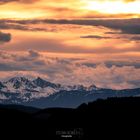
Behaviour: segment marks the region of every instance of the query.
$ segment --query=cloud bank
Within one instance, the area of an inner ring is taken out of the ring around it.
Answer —
[[[140,18],[135,18],[137,19],[132,18],[132,19],[100,19],[94,19],[90,20],[86,19],[80,20],[69,20],[65,19],[61,20],[49,19],[41,19],[25,20],[1,20],[1,22],[0,27],[4,29],[13,29],[11,28],[15,29],[15,25],[19,25],[17,27],[18,30],[18,27],[24,27],[25,25],[34,24],[41,24],[39,23],[46,24],[56,24],[61,25],[65,24],[69,25],[71,24],[76,25],[93,26],[101,26],[121,31],[121,33],[130,34],[140,34]],[[26,27],[25,30],[27,30]],[[25,28],[20,28],[23,29]]]
[[[50,57],[46,55],[44,55],[33,50],[31,50],[27,52],[29,53],[21,54],[9,54],[11,53],[1,51],[0,54],[0,69],[1,79],[3,78],[15,76],[19,76],[23,75],[31,78],[35,77],[40,76],[49,80],[53,82],[64,84],[82,84],[86,85],[95,84],[100,87],[118,89],[133,88],[140,87],[140,79],[139,75],[140,71],[140,61],[119,61],[121,62],[113,61],[97,62],[91,59],[89,64],[89,59],[66,58]]]

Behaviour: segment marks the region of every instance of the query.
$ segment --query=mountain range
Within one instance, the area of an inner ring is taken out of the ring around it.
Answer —
[[[136,96],[140,96],[140,88],[132,89],[117,90],[111,89],[99,88],[97,87],[93,84],[87,87],[82,85],[72,85],[74,86],[68,85],[63,85],[50,82],[43,79],[39,77],[35,79],[31,80],[27,78],[23,77],[14,77],[6,81],[0,82],[0,103],[5,104],[15,104],[26,105],[40,108],[57,107],[61,107],[74,108],[80,105],[80,104],[85,103],[99,99],[105,99],[111,97],[125,97]]]

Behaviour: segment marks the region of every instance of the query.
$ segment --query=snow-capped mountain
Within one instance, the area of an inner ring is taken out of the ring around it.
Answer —
[[[62,85],[53,83],[45,80],[39,77],[33,80],[30,80],[24,77],[15,77],[10,79],[9,80],[4,82],[0,82],[0,92],[18,93],[19,94],[23,95],[28,93],[32,94],[32,98],[33,97],[35,96],[36,98],[45,97],[50,95],[59,91],[66,90],[66,91],[79,90],[93,90],[98,88],[94,85],[89,87],[85,87],[82,85],[77,85],[71,86],[67,85],[63,86]],[[37,96],[33,95],[36,94],[37,94]]]
[[[33,80],[33,84],[39,87],[44,88],[48,87],[55,88],[59,88],[61,86],[59,84],[55,84],[47,81],[39,77],[37,79]]]
[[[28,79],[24,77],[15,77],[8,80],[9,81],[1,82],[0,85],[0,94],[5,94],[6,96],[6,93],[10,93],[12,97],[12,94],[18,94],[20,98],[29,99],[29,98],[31,99],[43,97],[46,97],[58,91],[59,87],[59,85],[54,84],[50,82],[44,80],[38,77],[37,79],[31,80]],[[29,95],[30,93],[30,97]]]
[[[140,88],[135,89],[117,90],[108,89],[100,88],[96,87],[93,83],[90,87],[86,87],[82,85],[63,85],[50,82],[43,79],[39,77],[35,79],[31,80],[27,78],[23,77],[14,77],[4,82],[0,82],[0,102],[6,104],[16,103],[20,104],[29,105],[37,107],[75,107],[79,105],[84,102],[87,102],[95,100],[102,98],[102,99],[110,97],[117,97],[136,96],[140,96]]]
[[[36,86],[32,83],[34,82],[32,82],[27,79],[23,77],[15,77],[8,80],[9,81],[3,82],[3,83],[6,88],[5,87],[5,91],[9,92],[18,93],[24,93],[25,90],[36,88]]]
[[[19,98],[28,100],[41,98],[42,97],[46,97],[50,95],[58,92],[64,90],[68,91],[75,90],[86,90],[86,87],[82,86],[83,85],[67,86],[61,86],[63,85],[53,83],[45,80],[39,77],[33,80],[30,80],[24,77],[14,77],[8,80],[9,81],[0,82],[0,94],[4,96],[4,95],[7,96],[6,93],[10,94],[11,96],[15,94],[17,94]]]

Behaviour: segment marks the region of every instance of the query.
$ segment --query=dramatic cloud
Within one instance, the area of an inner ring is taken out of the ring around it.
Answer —
[[[44,20],[44,22],[54,24],[73,24],[82,25],[97,26],[103,26],[109,28],[116,29],[114,30],[119,30],[122,32],[120,33],[131,34],[140,34],[140,24],[139,26],[140,19],[117,19],[109,20],[111,19],[104,20],[100,20],[101,19],[97,20]]]
[[[40,76],[49,80],[53,82],[64,84],[82,84],[86,85],[95,84],[100,87],[109,88],[121,89],[128,88],[135,88],[140,86],[140,79],[139,75],[140,71],[140,67],[139,62],[135,61],[130,62],[129,60],[127,61],[122,62],[112,61],[101,61],[97,63],[93,60],[92,59],[90,60],[87,58],[83,59],[78,59],[73,57],[69,58],[60,58],[52,56],[52,57],[37,52],[33,50],[31,50],[27,53],[22,54],[16,54],[5,52],[0,51],[0,69],[1,79],[10,77],[11,76],[19,75],[19,76],[23,75],[32,78],[39,76]],[[90,61],[91,64],[88,64],[89,62]]]
[[[1,0],[0,3],[0,60],[0,78],[1,79],[11,76],[24,75],[28,77],[35,77],[40,76],[54,82],[65,84],[81,84],[88,85],[93,83],[100,87],[121,89],[126,88],[131,88],[140,87],[140,80],[139,76],[140,70],[140,26],[140,4],[139,0],[61,0]],[[12,40],[10,39],[12,34]]]
[[[135,53],[139,53],[140,49],[139,47],[140,43],[139,38],[140,34],[124,33],[124,30],[126,27],[135,28],[139,27],[139,23],[140,19],[129,19],[119,20],[121,19],[108,20],[104,19],[104,20],[76,20],[56,20],[46,19],[40,20],[35,19],[33,20],[1,20],[0,25],[1,29],[11,32],[13,36],[12,42],[4,44],[4,46],[0,49],[4,50],[26,51],[30,49],[34,49],[38,51],[64,53],[82,53],[105,54],[112,54]],[[85,43],[86,40],[86,45]]]
[[[122,31],[121,32],[121,33],[130,34],[140,34],[140,26],[139,24],[140,20],[139,18],[137,19],[115,19],[109,20],[111,19],[102,20],[98,19],[100,20],[47,20],[41,21],[45,23],[56,24],[74,24],[81,25],[96,26],[102,26],[113,29],[118,30]]]
[[[11,34],[10,33],[6,33],[0,32],[0,43],[2,43],[9,42],[11,39]]]
[[[25,25],[34,24],[41,24],[39,23],[46,24],[58,24],[62,25],[65,24],[69,25],[71,24],[75,25],[92,26],[101,26],[109,28],[120,31],[120,33],[125,34],[140,34],[140,18],[136,18],[138,19],[109,19],[103,20],[99,19],[87,20],[56,20],[52,19],[38,20],[16,20],[9,20],[1,21],[0,27],[3,28],[9,28],[25,30],[42,30],[44,29],[36,28],[29,28]],[[9,23],[11,24],[8,24]]]
[[[30,19],[37,18],[53,18],[62,19],[67,18],[65,19],[78,18],[129,18],[140,17],[140,8],[139,10],[140,5],[139,1],[131,0],[67,0],[69,1],[61,0],[11,0],[1,0],[0,2],[1,6],[0,11],[0,18],[17,18],[21,19],[30,18]]]

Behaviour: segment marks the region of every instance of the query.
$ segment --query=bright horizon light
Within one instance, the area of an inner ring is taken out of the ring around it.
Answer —
[[[109,2],[109,1],[102,2],[92,1],[88,0],[90,1],[86,1],[85,4],[86,5],[82,8],[92,11],[93,9],[93,11],[97,11],[102,13],[115,14],[130,14],[128,13],[135,14],[139,14],[140,12],[140,2],[137,1],[133,2],[127,3],[120,1]]]

